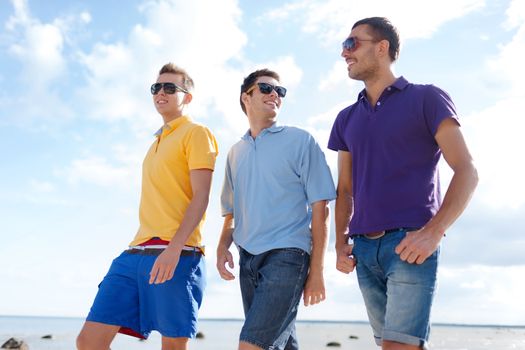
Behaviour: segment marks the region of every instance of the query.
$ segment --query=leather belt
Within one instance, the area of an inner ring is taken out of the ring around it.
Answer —
[[[167,246],[134,246],[125,251],[130,254],[147,255],[154,255],[156,256],[161,254]],[[202,255],[202,251],[197,247],[191,247],[185,246],[181,251],[180,256],[187,256]]]
[[[390,233],[402,231],[409,231],[418,230],[414,228],[410,228],[400,227],[402,228],[397,228],[391,229],[365,234],[364,235],[366,238],[371,239],[373,240],[378,239]]]

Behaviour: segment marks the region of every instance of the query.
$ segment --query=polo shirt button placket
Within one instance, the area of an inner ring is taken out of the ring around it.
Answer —
[[[380,108],[381,104],[381,101],[379,101],[376,103],[375,110],[376,111]]]

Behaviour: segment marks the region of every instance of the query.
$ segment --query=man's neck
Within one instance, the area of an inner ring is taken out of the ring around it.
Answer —
[[[275,118],[270,119],[260,120],[255,120],[249,119],[250,129],[250,133],[253,139],[255,139],[262,131],[263,130],[269,128],[273,125],[275,124]]]
[[[173,121],[174,120],[183,116],[182,114],[178,115],[162,115],[163,121],[164,121],[164,125],[166,125]]]
[[[368,80],[364,82],[367,96],[368,100],[372,106],[374,106],[383,92],[387,87],[392,85],[397,79],[389,69],[385,74],[381,74],[374,78]]]

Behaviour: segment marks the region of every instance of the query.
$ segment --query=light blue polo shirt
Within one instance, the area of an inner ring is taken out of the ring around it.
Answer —
[[[294,127],[274,125],[265,129],[254,140],[248,131],[230,150],[227,158],[224,182],[221,197],[222,215],[233,214],[235,226],[233,234],[234,242],[252,254],[260,254],[272,249],[292,247],[299,248],[311,253],[311,204],[321,200],[334,200],[336,196],[333,180],[323,152],[312,136],[307,131]]]

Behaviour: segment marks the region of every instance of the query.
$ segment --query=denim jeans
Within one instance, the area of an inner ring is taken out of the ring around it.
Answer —
[[[295,321],[297,313],[297,309],[303,290],[309,268],[309,255],[304,251],[298,248],[290,248],[274,249],[257,255],[253,255],[239,247],[240,261],[240,284],[245,316],[245,321],[240,334],[240,341],[246,342],[268,350],[297,350],[298,346],[295,329]]]
[[[379,346],[383,340],[387,340],[426,347],[430,331],[430,313],[436,285],[437,270],[439,254],[439,248],[421,265],[404,262],[394,250],[406,235],[405,229],[387,234],[379,239],[371,239],[364,236],[353,237],[354,243],[353,253],[357,261],[356,269],[359,284],[365,303],[370,323],[372,327],[376,342]]]

